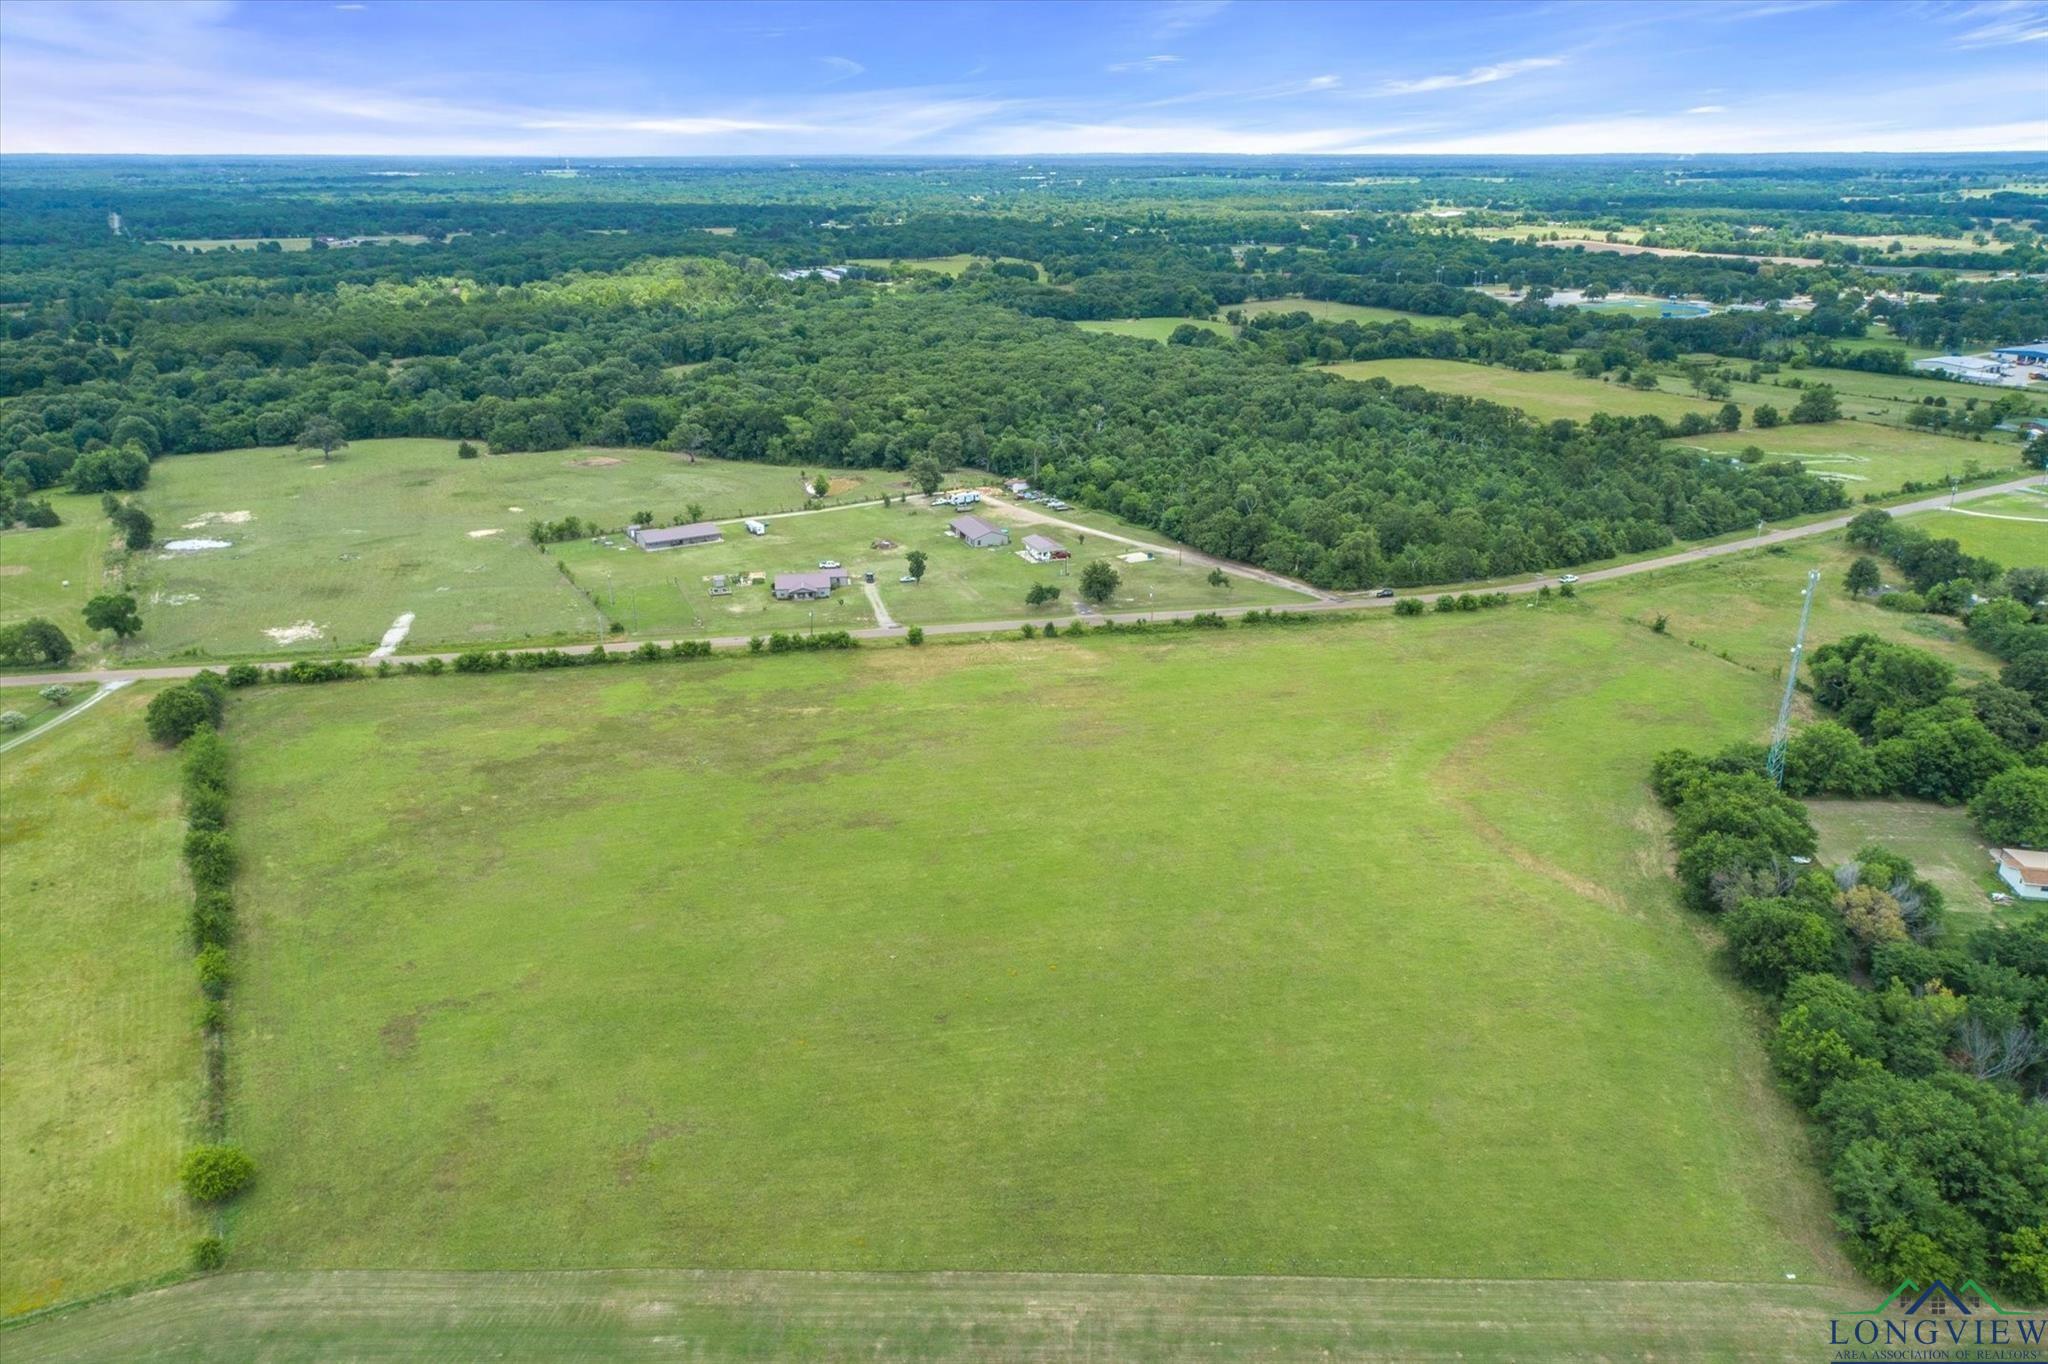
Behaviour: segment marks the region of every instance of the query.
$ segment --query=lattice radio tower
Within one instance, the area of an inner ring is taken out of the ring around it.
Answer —
[[[1791,708],[1815,591],[1821,575],[1819,569],[1809,571],[1797,634],[1791,650],[1785,685],[1767,757],[1767,773],[1774,786],[1782,787]]]

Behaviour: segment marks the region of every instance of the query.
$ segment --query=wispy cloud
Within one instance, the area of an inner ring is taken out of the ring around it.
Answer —
[[[1951,38],[1951,45],[1962,50],[2048,41],[2048,6],[2031,0],[1986,0],[1986,2],[1963,6],[1948,12],[1952,20],[1971,23],[1971,27]]]
[[[1533,71],[1557,67],[1563,64],[1563,59],[1556,57],[1534,57],[1475,67],[1460,73],[1439,74],[1414,79],[1387,81],[1382,88],[1388,94],[1413,94],[1484,85],[1506,80]]]
[[[1719,115],[1727,112],[1727,106],[1715,104],[1702,104],[1688,108],[1685,112],[1690,115]]]
[[[1143,73],[1156,71],[1164,67],[1180,63],[1183,59],[1179,55],[1169,54],[1159,54],[1140,58],[1111,63],[1105,67],[1106,71],[1113,73]]]
[[[819,62],[835,73],[834,78],[840,80],[848,79],[863,74],[866,69],[864,65],[848,57],[836,55],[829,55],[819,58]]]
[[[1221,15],[1229,6],[1231,0],[1162,0],[1151,12],[1151,29],[1157,36],[1168,37],[1205,26]]]

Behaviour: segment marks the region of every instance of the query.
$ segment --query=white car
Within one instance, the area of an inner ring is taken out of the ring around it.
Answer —
[[[828,560],[818,562],[818,568],[822,570],[827,570],[838,569],[842,567],[840,561]]]
[[[1577,583],[1579,579],[1578,575],[1574,574],[1564,574],[1559,576],[1558,581],[1561,585],[1569,585]]]
[[[910,584],[916,583],[919,580],[913,575],[906,574],[899,577],[899,583]]]

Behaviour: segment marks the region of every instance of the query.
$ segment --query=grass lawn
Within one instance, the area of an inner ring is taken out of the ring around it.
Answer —
[[[1908,518],[1934,535],[1958,540],[1966,552],[1991,559],[2007,567],[2048,565],[2048,491],[2007,494]]]
[[[71,694],[61,706],[41,696],[38,685],[0,687],[0,711],[13,710],[25,716],[28,723],[16,731],[0,730],[0,745],[4,745],[39,728],[86,701],[98,687],[89,682],[68,684]]]
[[[1668,637],[1782,681],[1782,667],[1791,646],[1808,570],[1821,569],[1808,637],[1808,649],[1863,631],[1928,651],[1950,662],[1966,682],[1997,676],[2001,663],[1969,643],[1960,625],[1951,618],[1885,611],[1867,600],[1850,597],[1843,585],[1848,567],[1857,554],[1836,534],[1749,554],[1725,556],[1622,580],[1581,586],[1582,597],[1613,607],[1644,628],[1665,615]]]
[[[1592,380],[1567,371],[1527,372],[1450,360],[1409,358],[1373,361],[1351,361],[1323,367],[1324,371],[1355,380],[1384,378],[1396,385],[1412,385],[1474,397],[1520,409],[1538,422],[1560,419],[1583,421],[1599,412],[1621,415],[1655,415],[1673,422],[1690,410],[1712,415],[1720,404],[1695,397],[1660,391],[1641,391],[1622,385]]]
[[[1080,573],[1090,559],[1109,559],[1122,580],[1115,597],[1102,610],[1117,611],[1299,602],[1302,594],[1233,576],[1228,587],[1210,586],[1206,571],[1165,556],[1133,565],[1120,558],[1130,546],[1065,530],[1028,525],[989,505],[976,509],[984,519],[1013,528],[1010,549],[973,550],[945,532],[956,512],[920,502],[889,507],[871,506],[770,518],[766,536],[751,536],[735,523],[721,544],[647,553],[615,536],[611,547],[585,540],[550,547],[550,556],[565,564],[606,615],[639,635],[740,635],[782,630],[864,628],[877,623],[861,580],[868,570],[891,618],[905,625],[1005,619],[1066,620],[1075,616]],[[777,573],[812,570],[822,560],[837,560],[855,579],[824,602],[776,602],[768,586]],[[1066,563],[1032,564],[1018,555],[1025,533],[1044,533],[1074,554]],[[711,575],[762,574],[765,582],[736,588],[730,596],[709,596]],[[927,575],[916,585],[900,583],[912,547],[928,554]],[[1024,596],[1038,582],[1062,588],[1061,599],[1047,606],[1027,607]],[[893,541],[894,548],[874,549],[879,540]]]
[[[627,1270],[571,1274],[235,1273],[155,1291],[31,1324],[14,1341],[48,1363],[113,1359],[319,1361],[338,1359],[636,1359],[672,1355],[683,1341],[692,1361],[775,1361],[798,1359],[979,1360],[999,1364],[1044,1364],[1055,1360],[1202,1361],[1329,1359],[1396,1362],[1531,1359],[1777,1361],[1799,1357],[1843,1302],[1843,1290],[1807,1284],[1708,1284],[947,1274],[905,1275]]]
[[[1461,318],[1421,314],[1392,309],[1324,300],[1316,300],[1294,297],[1248,301],[1234,308],[1247,318],[1271,314],[1306,313],[1319,320],[1337,322],[1384,323],[1406,321],[1419,328],[1457,327]]]
[[[537,452],[459,461],[451,441],[385,440],[351,444],[331,465],[307,454],[273,449],[175,457],[159,461],[140,500],[156,520],[160,542],[181,538],[227,541],[227,547],[182,553],[162,549],[128,556],[125,579],[140,601],[146,629],[123,653],[125,659],[367,651],[403,612],[415,614],[408,648],[584,638],[595,624],[589,605],[526,540],[526,523],[573,515],[619,527],[641,510],[678,518],[695,502],[712,518],[794,509],[806,494],[796,468],[630,450]],[[864,471],[830,471],[834,502],[875,496],[898,478]],[[95,497],[56,498],[66,522],[96,534],[105,524]],[[71,598],[80,607],[89,592],[81,584]]]
[[[1973,470],[2009,469],[2014,477],[2022,472],[2017,445],[2003,441],[1977,441],[1868,422],[1838,421],[1676,438],[1675,443],[1722,457],[1733,457],[1752,445],[1762,449],[1773,459],[1799,458],[1812,473],[1844,483],[1852,497],[1896,491],[1907,481],[1938,486],[1950,475],[1964,476]]]
[[[1107,321],[1084,321],[1073,324],[1081,330],[1130,337],[1164,344],[1180,326],[1189,325],[1227,337],[1235,336],[1235,329],[1226,323],[1182,317],[1148,317]]]
[[[1926,397],[1944,398],[1953,409],[1973,398],[1988,399],[2009,394],[2013,390],[1983,389],[1973,385],[1909,375],[1890,375],[1843,369],[1808,367],[1782,370],[1759,383],[1737,380],[1730,383],[1731,396],[1747,413],[1759,403],[1769,403],[1787,415],[1802,395],[1800,389],[1789,386],[1796,379],[1809,388],[1823,383],[1835,388],[1844,416],[1903,426],[1909,413]]]
[[[201,1076],[196,984],[185,929],[188,896],[178,855],[182,834],[176,757],[147,742],[140,717],[151,689],[141,685],[110,696],[89,713],[0,756],[0,940],[6,943],[6,988],[0,991],[0,1030],[7,1056],[0,1070],[0,1202],[7,1231],[0,1239],[0,1318],[182,1268],[201,1226],[177,1188],[176,1166],[191,1129]]]
[[[95,497],[53,495],[52,503],[62,503],[60,527],[0,531],[0,624],[40,616],[55,622],[82,653],[89,654],[97,647],[96,634],[85,625],[82,615],[83,604],[100,590],[108,548],[118,542]]]
[[[1767,1081],[1752,1000],[1719,973],[1700,924],[1676,909],[1645,767],[1654,750],[1761,734],[1774,688],[1585,603],[1267,632],[948,645],[643,668],[267,690],[234,701],[246,962],[234,1037],[240,1077],[233,1125],[266,1174],[233,1219],[237,1263],[267,1269],[654,1267],[1257,1273],[1854,1282],[1835,1255],[1804,1132]]]
[[[1859,849],[1874,842],[1909,858],[1921,874],[1942,890],[1950,910],[1981,915],[1994,909],[1986,893],[2004,887],[1992,871],[1989,853],[1965,809],[1909,800],[1852,800],[1818,799],[1807,802],[1809,811],[1820,838],[1820,861],[1830,865],[1851,859]]]

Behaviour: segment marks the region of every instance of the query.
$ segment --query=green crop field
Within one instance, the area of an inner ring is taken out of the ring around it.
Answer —
[[[2026,491],[1979,500],[1964,506],[1927,513],[1908,519],[1932,534],[1958,540],[1966,552],[1992,559],[2007,567],[2048,565],[2048,482],[2040,492]]]
[[[1083,566],[1093,559],[1108,559],[1122,580],[1114,598],[1100,610],[1127,611],[1302,602],[1305,594],[1234,575],[1226,587],[1209,585],[1207,568],[1184,564],[1169,554],[1138,564],[1124,561],[1130,545],[1057,527],[1036,526],[986,503],[975,511],[985,519],[1013,530],[1008,549],[973,549],[945,532],[954,510],[917,504],[875,505],[767,519],[768,533],[758,537],[731,523],[723,543],[648,553],[615,536],[609,545],[586,541],[550,546],[550,555],[567,567],[606,620],[617,620],[633,633],[734,635],[809,628],[863,628],[877,623],[861,579],[870,570],[889,617],[905,625],[1024,618],[1065,621],[1075,615]],[[855,580],[823,602],[775,601],[769,587],[776,573],[812,570],[825,559],[840,562]],[[1069,561],[1035,565],[1018,555],[1026,533],[1043,533],[1073,553]],[[929,556],[925,578],[917,584],[901,583],[910,549],[921,549]],[[1040,583],[1061,588],[1061,597],[1049,606],[1027,607],[1025,593]],[[756,574],[762,581],[735,586],[730,596],[710,596],[713,574],[726,575],[730,584]]]
[[[1909,800],[1857,800],[1825,799],[1809,801],[1809,813],[1820,836],[1819,859],[1827,865],[1850,860],[1860,848],[1875,843],[1910,858],[1919,872],[1941,889],[1950,910],[1981,914],[1994,909],[1987,897],[1989,891],[2003,888],[1992,870],[1989,852],[1965,809]]]
[[[1234,336],[1234,329],[1226,323],[1183,317],[1149,317],[1106,321],[1084,321],[1073,324],[1081,330],[1129,337],[1156,342],[1166,342],[1179,327],[1189,325],[1224,336]]]
[[[1516,407],[1540,422],[1561,419],[1581,421],[1602,412],[1618,415],[1655,415],[1673,422],[1690,410],[1711,415],[1720,404],[1672,392],[1646,391],[1590,379],[1565,371],[1528,372],[1449,360],[1411,358],[1345,362],[1324,367],[1326,371],[1353,380],[1383,378],[1397,385],[1415,385]]]
[[[234,702],[246,941],[236,1017],[237,1131],[266,1174],[233,1220],[237,1262],[256,1267],[553,1268],[602,1265],[1527,1276],[1842,1281],[1800,1130],[1765,1081],[1750,1009],[1673,902],[1643,767],[1653,749],[1759,733],[1773,685],[1581,604],[1470,616],[1302,630],[906,648],[613,671],[268,690]]]
[[[1393,309],[1315,299],[1293,297],[1249,301],[1235,307],[1246,319],[1271,314],[1305,313],[1319,320],[1337,322],[1385,323],[1403,321],[1424,329],[1458,326],[1461,318],[1407,312]]]
[[[1676,438],[1676,443],[1720,457],[1731,457],[1754,445],[1773,459],[1799,459],[1815,474],[1842,482],[1852,497],[1896,491],[1908,481],[1931,486],[1940,485],[1948,477],[2006,469],[2015,477],[2022,471],[2019,446],[2003,440],[1977,441],[1867,422],[1840,421]]]
[[[196,988],[186,932],[177,760],[146,741],[140,720],[148,689],[139,686],[107,697],[91,711],[0,755],[0,940],[6,943],[6,989],[0,992],[0,1033],[7,1059],[0,1074],[0,1207],[4,1207],[6,1251],[0,1254],[0,1319],[182,1268],[201,1226],[177,1189],[176,1162],[189,1136],[201,1077]]]
[[[714,518],[798,508],[807,496],[796,468],[685,457],[647,450],[555,451],[459,460],[450,441],[388,440],[352,444],[331,463],[292,450],[244,450],[159,460],[139,500],[156,520],[158,541],[225,541],[226,547],[181,552],[163,548],[129,556],[122,578],[140,602],[146,629],[119,655],[124,659],[368,650],[403,612],[415,614],[409,647],[543,641],[588,635],[595,622],[589,605],[526,540],[527,522],[573,516],[620,527],[644,509],[663,519],[681,517],[693,502]],[[50,613],[80,642],[89,638],[76,614],[93,587],[83,579],[108,531],[96,497],[55,497],[64,527],[0,535],[0,557],[29,571],[0,577],[7,615]],[[856,500],[901,487],[901,475],[813,470],[832,474],[830,503]]]

